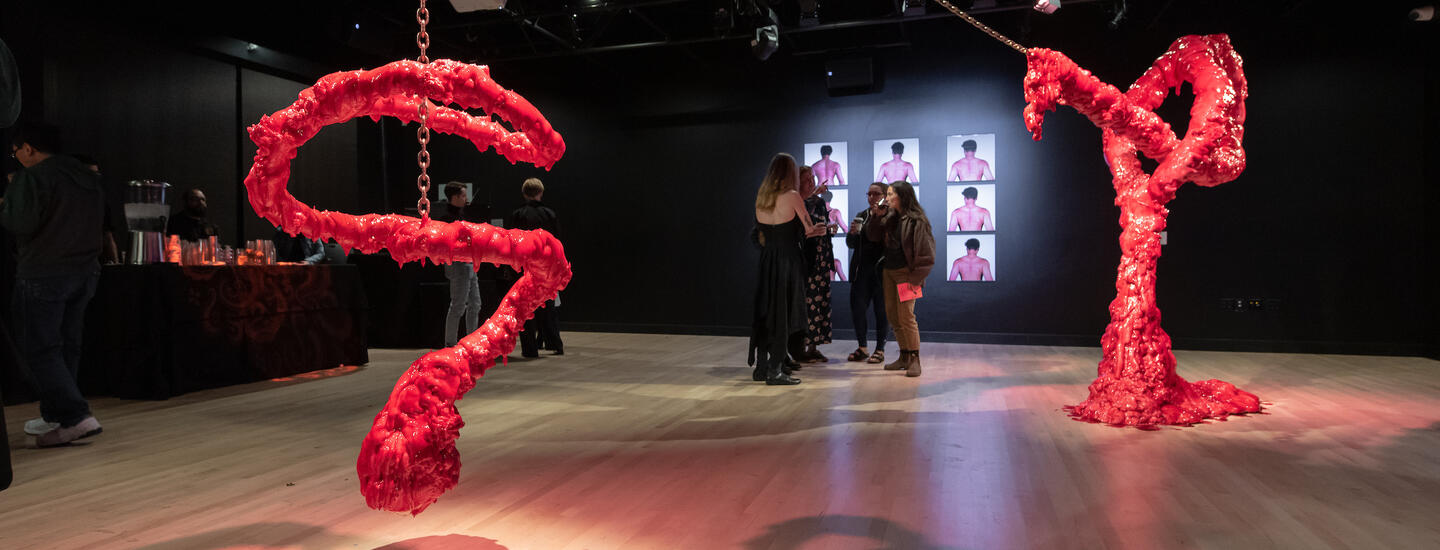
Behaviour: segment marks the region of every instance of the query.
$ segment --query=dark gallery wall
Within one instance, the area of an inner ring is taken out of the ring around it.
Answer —
[[[847,141],[851,182],[863,182],[876,171],[869,157],[874,139],[912,137],[920,139],[922,204],[930,214],[943,253],[945,135],[994,132],[997,140],[997,252],[1002,274],[995,283],[947,284],[938,265],[917,310],[927,339],[1095,345],[1105,326],[1119,257],[1117,211],[1096,128],[1069,108],[1049,115],[1043,141],[1032,141],[1021,120],[1023,58],[960,24],[940,33],[914,33],[914,48],[874,55],[884,82],[878,93],[838,97],[826,94],[821,57],[781,58],[762,64],[742,59],[744,77],[717,77],[702,66],[649,70],[642,61],[600,60],[605,78],[509,80],[503,70],[494,77],[529,97],[567,139],[567,156],[549,173],[476,154],[463,142],[440,145],[436,173],[480,183],[501,212],[517,206],[519,181],[532,174],[548,181],[547,202],[559,210],[574,275],[561,315],[570,328],[743,334],[748,321],[754,251],[747,241],[754,190],[773,152],[801,153],[805,142]],[[1432,353],[1436,333],[1433,253],[1434,159],[1434,66],[1434,32],[1389,13],[1349,14],[1370,31],[1362,36],[1325,31],[1333,21],[1205,23],[1114,34],[1061,33],[1037,28],[1031,41],[1065,51],[1106,81],[1124,88],[1180,34],[1229,31],[1244,60],[1250,84],[1246,144],[1250,166],[1238,180],[1212,189],[1187,185],[1174,202],[1159,275],[1159,302],[1177,346],[1194,348],[1403,354]],[[1161,113],[1183,133],[1191,99],[1188,88],[1162,106]],[[844,282],[833,289],[837,335],[851,326]],[[392,159],[413,154],[413,136],[396,132],[390,141]],[[391,167],[392,182],[413,178],[414,167],[400,162]],[[852,186],[850,212],[863,207],[862,193]],[[410,197],[407,183],[392,187],[392,194]],[[1259,303],[1239,312],[1235,301]]]
[[[362,185],[358,176],[358,120],[326,127],[297,151],[291,166],[291,179],[286,189],[299,200],[320,209],[356,212],[361,204]],[[239,120],[247,127],[261,118],[288,107],[295,102],[299,92],[309,85],[247,69],[239,69],[241,107]],[[258,216],[246,200],[237,204],[246,239],[273,238],[276,227]],[[247,137],[241,144],[244,171],[248,172],[257,148]]]
[[[549,172],[509,162],[446,135],[432,143],[434,181],[471,181],[497,218],[520,204],[519,183],[531,175],[545,179],[575,276],[562,301],[566,329],[745,334],[756,252],[748,241],[754,192],[768,160],[777,150],[800,154],[805,143],[845,140],[850,148],[851,213],[863,207],[863,184],[872,174],[872,139],[918,137],[922,204],[931,216],[943,259],[945,136],[964,133],[996,134],[998,282],[944,283],[945,265],[937,265],[917,310],[927,340],[1096,345],[1106,325],[1118,258],[1118,215],[1096,128],[1068,107],[1048,116],[1044,141],[1033,141],[1022,124],[1024,58],[954,19],[908,23],[909,47],[827,55],[778,55],[762,64],[733,42],[733,61],[718,61],[710,49],[681,64],[672,49],[496,65],[495,79],[529,98],[567,139],[567,155]],[[1024,42],[1062,50],[1106,81],[1124,88],[1181,33],[1229,32],[1244,60],[1250,87],[1245,145],[1250,164],[1239,180],[1214,188],[1184,187],[1174,201],[1159,276],[1159,304],[1178,347],[1282,351],[1435,354],[1437,297],[1430,257],[1436,252],[1436,126],[1435,31],[1378,9],[1276,19],[1272,9],[1173,18],[1106,31],[1103,17],[1080,5],[1053,17],[1026,17]],[[4,21],[5,38],[44,96],[26,104],[27,115],[86,130],[74,144],[101,157],[112,177],[153,178],[206,187],[216,220],[251,239],[270,231],[250,210],[239,184],[253,151],[242,129],[290,102],[309,81],[169,43],[34,15],[35,25]],[[389,120],[328,127],[297,157],[291,191],[317,207],[355,212],[414,212],[414,127]],[[875,93],[834,97],[825,90],[824,61],[861,55],[873,57],[881,79]],[[847,284],[834,288],[836,340],[848,340]],[[1169,99],[1160,112],[1183,132],[1190,94]],[[1262,308],[1236,312],[1233,304],[1253,299]]]
[[[70,7],[49,11],[36,4],[5,11],[4,32],[21,66],[25,89],[24,118],[42,120],[61,128],[67,151],[90,154],[99,160],[108,185],[120,186],[133,179],[151,179],[170,183],[174,187],[168,201],[174,212],[182,208],[181,195],[187,188],[200,188],[206,193],[210,220],[219,227],[222,244],[241,246],[245,240],[272,237],[275,228],[254,215],[241,182],[256,151],[244,130],[264,115],[288,106],[308,84],[245,67],[233,60],[151,35],[133,33],[94,21]],[[360,160],[359,121],[327,127],[300,151],[293,163],[289,190],[299,198],[326,209],[354,210],[362,204],[360,167],[373,167],[373,162]]]
[[[233,171],[237,152],[233,146],[238,127],[233,113],[236,100],[234,67],[216,61],[136,41],[108,41],[80,23],[54,23],[44,42],[43,94],[33,94],[36,99],[43,98],[45,120],[61,128],[67,150],[87,153],[97,158],[109,185],[121,185],[134,178],[169,182],[176,187],[169,204],[180,207],[179,195],[185,188],[198,187],[206,192],[210,219],[221,228],[224,239],[234,235],[235,212],[222,206],[236,203]]]

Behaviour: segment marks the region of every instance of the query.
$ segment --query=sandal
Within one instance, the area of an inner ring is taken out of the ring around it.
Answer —
[[[878,364],[884,362],[884,353],[883,349],[877,349],[869,358],[866,362],[870,364]]]
[[[860,348],[858,348],[848,356],[847,360],[851,362],[860,362],[865,360],[867,356],[864,350]]]

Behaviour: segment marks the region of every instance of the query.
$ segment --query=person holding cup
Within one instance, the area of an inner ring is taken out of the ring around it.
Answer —
[[[838,226],[830,221],[829,208],[820,194],[826,190],[825,186],[818,186],[811,166],[800,165],[798,192],[804,199],[804,205],[813,225],[826,227],[823,234],[807,238],[803,245],[806,269],[805,294],[807,328],[803,350],[790,350],[795,360],[800,363],[821,363],[829,360],[818,350],[817,345],[832,343],[830,295],[831,273],[834,268],[833,244],[830,237],[838,231]]]
[[[894,362],[884,366],[884,370],[904,370],[909,378],[922,375],[919,353],[920,339],[918,325],[915,315],[915,306],[928,275],[934,265],[936,247],[929,219],[916,198],[913,186],[906,181],[893,182],[887,191],[885,215],[867,225],[879,226],[885,236],[883,258],[880,262],[888,321],[893,323],[896,339],[900,349],[900,357]]]
[[[856,214],[846,235],[846,244],[852,251],[849,273],[850,289],[850,307],[858,345],[857,349],[849,355],[848,360],[854,362],[864,361],[871,364],[884,363],[884,349],[889,328],[879,263],[883,256],[885,235],[880,225],[871,223],[880,219],[888,210],[885,200],[888,184],[875,182],[868,187],[866,197],[868,205],[866,209]],[[873,310],[876,346],[873,353],[868,352],[866,310]]]

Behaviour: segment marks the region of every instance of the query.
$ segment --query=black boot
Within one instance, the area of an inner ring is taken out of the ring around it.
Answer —
[[[758,382],[762,381],[766,381],[767,377],[764,367],[762,362],[757,361],[757,363],[753,370],[752,375],[752,379]]]
[[[893,362],[883,366],[883,370],[908,370],[910,357],[910,351],[902,348],[899,353],[899,357]]]
[[[766,385],[795,385],[801,383],[801,379],[792,377],[789,373],[783,370],[783,361],[777,361],[770,367],[768,378],[766,380]]]

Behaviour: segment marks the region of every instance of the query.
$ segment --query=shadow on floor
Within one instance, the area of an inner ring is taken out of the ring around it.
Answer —
[[[435,535],[416,538],[396,542],[374,549],[377,550],[509,550],[493,539],[457,534]]]
[[[866,538],[881,544],[875,548],[882,550],[960,550],[959,548],[942,546],[930,541],[921,533],[884,518],[846,515],[823,516],[795,518],[768,526],[766,532],[744,542],[743,548],[750,550],[764,550],[774,548],[797,548],[811,540],[826,535],[836,535]]]
[[[144,546],[137,550],[217,550],[239,546],[249,546],[268,547],[275,541],[302,541],[295,545],[301,548],[318,550],[348,546],[345,540],[327,531],[326,527],[292,522],[265,522],[224,528],[207,531]]]

